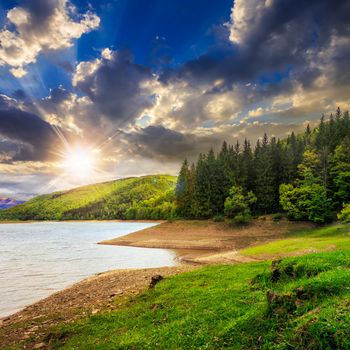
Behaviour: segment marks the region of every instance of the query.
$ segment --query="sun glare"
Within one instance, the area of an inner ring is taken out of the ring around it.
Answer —
[[[88,178],[92,176],[94,169],[95,161],[95,157],[93,151],[87,148],[77,147],[66,152],[63,158],[62,165],[68,175],[78,178]]]

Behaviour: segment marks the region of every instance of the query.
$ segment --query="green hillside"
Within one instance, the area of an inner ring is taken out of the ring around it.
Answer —
[[[167,175],[150,175],[148,176],[133,178],[127,178],[114,181],[85,186],[67,191],[57,192],[36,197],[25,203],[6,210],[0,211],[0,220],[63,220],[86,219],[165,219],[172,215],[174,208],[174,189],[176,181],[176,177]]]

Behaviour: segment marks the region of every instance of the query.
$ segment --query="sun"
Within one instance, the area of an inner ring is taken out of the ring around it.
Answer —
[[[91,177],[94,172],[95,161],[96,163],[95,155],[93,151],[87,147],[77,146],[78,147],[70,148],[63,154],[61,166],[64,170],[67,175],[77,178],[84,179]]]

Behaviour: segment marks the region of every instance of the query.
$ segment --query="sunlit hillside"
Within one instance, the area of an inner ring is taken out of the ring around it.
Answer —
[[[162,219],[167,218],[172,214],[173,204],[174,188],[176,181],[176,177],[165,175],[152,175],[148,176],[133,178],[128,178],[81,187],[67,191],[57,192],[36,197],[25,203],[9,209],[0,212],[0,219],[5,220],[51,220],[94,219]]]

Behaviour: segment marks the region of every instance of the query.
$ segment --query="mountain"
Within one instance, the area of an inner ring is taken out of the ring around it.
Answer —
[[[176,182],[176,177],[167,175],[150,175],[148,176],[122,179],[80,187],[66,191],[62,191],[39,196],[12,208],[0,211],[0,220],[58,220],[101,219],[166,219],[170,217],[175,210],[174,199],[174,190]]]
[[[8,197],[3,197],[1,198],[0,199],[0,210],[5,209],[7,209],[23,203],[24,203],[24,201],[16,200],[12,198]]]

